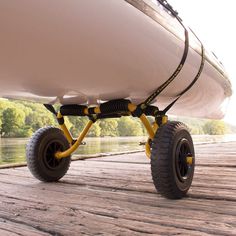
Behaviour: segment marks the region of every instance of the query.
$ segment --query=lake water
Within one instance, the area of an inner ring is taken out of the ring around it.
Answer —
[[[86,155],[103,154],[115,153],[133,151],[138,151],[143,150],[144,147],[139,145],[139,142],[145,141],[146,137],[106,137],[104,138],[89,138],[85,139],[86,145],[80,146],[75,154],[81,155],[82,156]],[[8,164],[13,163],[21,163],[25,162],[25,147],[29,139],[13,138],[10,139],[6,138],[0,138],[0,165]],[[205,142],[219,142],[232,141],[236,141],[236,135],[216,136],[201,135],[197,135],[193,136],[194,144]]]
[[[145,141],[145,137],[106,137],[104,138],[89,138],[85,139],[86,144],[79,147],[75,153],[82,156],[100,154],[116,153],[119,152],[138,151],[143,149],[143,146],[140,146],[139,143],[141,141]],[[14,163],[21,163],[25,162],[25,148],[27,143],[29,139],[21,138],[0,138],[0,165]]]

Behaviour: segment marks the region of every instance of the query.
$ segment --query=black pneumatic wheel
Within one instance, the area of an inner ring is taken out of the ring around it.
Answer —
[[[159,193],[165,197],[171,199],[180,199],[186,195],[191,185],[194,173],[195,160],[194,155],[194,148],[192,139],[190,134],[187,128],[183,123],[179,122],[168,122],[167,124],[163,125],[158,129],[156,133],[152,144],[151,161],[151,168],[153,181],[156,188]]]
[[[45,182],[49,182],[56,181],[63,177],[66,173],[69,168],[71,160],[70,156],[66,158],[56,159],[54,155],[58,151],[63,151],[69,148],[69,144],[63,133],[60,129],[52,127],[46,127],[40,129],[33,135],[28,144],[26,149],[27,163],[29,169],[35,178]]]

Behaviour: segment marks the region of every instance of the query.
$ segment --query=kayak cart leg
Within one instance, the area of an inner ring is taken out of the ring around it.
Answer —
[[[151,160],[151,169],[153,181],[156,188],[159,193],[167,198],[172,199],[179,199],[185,196],[189,189],[191,185],[194,173],[194,167],[195,163],[194,154],[194,148],[192,140],[187,128],[183,123],[179,122],[168,122],[160,127],[157,131],[154,138],[152,143]]]
[[[93,124],[99,119],[114,118],[131,115],[140,119],[147,131],[149,137],[145,145],[146,156],[151,159],[151,170],[153,181],[158,193],[167,198],[174,199],[178,199],[185,196],[191,185],[193,177],[195,161],[194,160],[194,149],[192,139],[186,126],[180,122],[169,122],[167,116],[156,107],[151,105],[145,106],[132,104],[129,100],[119,99],[106,102],[97,107],[89,107],[81,105],[67,105],[61,106],[60,110],[56,112],[52,105],[45,105],[46,108],[55,115],[58,121],[60,128],[48,127],[40,129],[33,135],[27,146],[27,161],[29,169],[36,178],[42,181],[57,181],[65,175],[69,167],[71,154],[82,144],[83,140]],[[89,120],[83,131],[80,134],[77,139],[73,138],[65,124],[64,120],[64,116],[87,116]],[[152,125],[146,117],[151,116],[155,117],[155,121]]]
[[[167,198],[172,199],[179,199],[185,197],[192,183],[194,172],[195,162],[193,141],[189,132],[187,126],[180,122],[172,121],[168,121],[168,117],[162,114],[156,117],[156,121],[152,126],[154,134],[149,132],[149,138],[145,145],[145,150],[147,157],[151,159],[151,170],[153,182],[158,193]],[[140,116],[140,118],[147,130],[148,130],[147,126],[146,126],[144,121]]]
[[[47,182],[57,181],[65,175],[69,168],[71,160],[71,155],[79,146],[88,132],[94,122],[90,120],[84,129],[79,136],[77,140],[74,140],[71,135],[64,122],[64,119],[60,112],[57,115],[57,119],[61,129],[53,127],[47,127],[39,129],[32,137],[29,142],[26,149],[27,163],[29,169],[34,177],[42,181]]]
[[[70,165],[70,155],[63,159],[59,159],[55,158],[55,153],[60,150],[61,151],[67,150],[69,147],[69,143],[61,130],[57,128],[51,127],[46,127],[40,129],[33,135],[28,144],[26,149],[27,163],[29,169],[35,178],[45,182],[57,181],[65,175]]]

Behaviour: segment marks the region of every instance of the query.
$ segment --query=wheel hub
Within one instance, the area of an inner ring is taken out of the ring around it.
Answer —
[[[57,168],[60,164],[62,160],[55,157],[55,153],[59,151],[63,151],[63,147],[61,143],[54,141],[52,141],[46,146],[43,159],[44,163],[47,168],[52,170],[57,169]]]
[[[189,176],[191,167],[193,163],[193,157],[191,152],[189,143],[187,139],[184,138],[179,141],[179,142],[176,149],[176,155],[175,153],[176,158],[176,162],[175,165],[177,176],[180,182],[185,182]]]

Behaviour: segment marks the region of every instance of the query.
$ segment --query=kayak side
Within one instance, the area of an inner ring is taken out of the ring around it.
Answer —
[[[94,104],[98,102],[121,98],[129,98],[135,103],[139,103],[145,99],[159,86],[169,78],[180,62],[184,48],[184,31],[175,18],[170,15],[163,9],[147,0],[138,2],[145,2],[159,18],[159,22],[148,15],[127,1],[107,0],[94,1],[80,0],[43,0],[39,1],[21,0],[1,0],[0,5],[0,31],[1,35],[0,44],[0,96],[9,97],[51,103],[59,102],[63,104],[82,103]],[[184,95],[171,111],[172,114],[210,118],[221,118],[223,114],[221,108],[222,104],[231,94],[231,86],[223,68],[214,57],[209,55],[200,78],[191,90]],[[190,35],[190,50],[185,64],[177,79],[163,92],[156,102],[158,106],[163,107],[189,85],[197,73],[201,62],[199,51],[200,44],[193,35]]]

